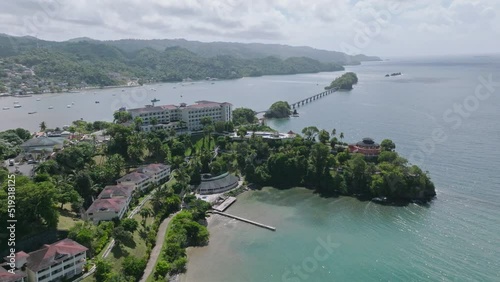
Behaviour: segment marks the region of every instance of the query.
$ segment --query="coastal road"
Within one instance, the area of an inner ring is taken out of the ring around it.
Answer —
[[[158,259],[159,255],[160,255],[165,238],[167,228],[170,221],[178,212],[177,212],[164,219],[163,221],[160,225],[158,230],[157,235],[155,246],[152,250],[146,267],[140,282],[145,282],[154,269]]]

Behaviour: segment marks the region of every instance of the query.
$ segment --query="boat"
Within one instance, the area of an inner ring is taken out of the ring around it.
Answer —
[[[36,101],[40,101],[42,99],[38,98],[37,97]]]
[[[38,113],[36,111],[34,112],[28,112],[28,114],[33,114]]]
[[[299,117],[299,115],[296,109],[295,108],[292,114],[293,117]]]
[[[150,101],[153,103],[157,103],[155,102],[161,101],[159,99],[155,98],[154,99]]]
[[[48,109],[53,109],[53,106],[49,106]]]
[[[15,107],[13,108],[20,108],[22,106],[18,104],[17,104],[13,106]]]
[[[74,105],[76,103],[72,102],[71,105]]]
[[[67,105],[67,108],[71,108],[71,105]]]
[[[19,104],[19,102],[18,101],[14,101],[13,104]]]
[[[10,109],[10,107],[3,107],[2,110],[6,110]]]
[[[101,103],[99,101],[95,101],[96,104]]]
[[[123,92],[126,90],[124,89],[120,90]]]

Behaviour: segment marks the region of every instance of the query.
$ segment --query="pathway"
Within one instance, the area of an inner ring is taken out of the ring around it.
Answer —
[[[155,246],[152,250],[146,267],[140,282],[145,282],[147,279],[151,274],[157,262],[159,255],[160,255],[165,238],[167,228],[170,221],[178,212],[177,212],[164,219],[163,221],[160,225],[158,230],[157,235]]]

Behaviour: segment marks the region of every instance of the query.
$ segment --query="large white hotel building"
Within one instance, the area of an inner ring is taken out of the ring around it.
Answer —
[[[128,111],[134,119],[139,116],[143,121],[142,130],[149,131],[153,128],[151,121],[156,118],[156,123],[155,128],[160,128],[167,129],[180,127],[180,121],[184,121],[184,126],[190,131],[195,131],[203,129],[203,126],[200,121],[204,117],[211,117],[213,122],[222,121],[226,122],[232,120],[232,104],[226,102],[222,103],[207,101],[198,101],[191,105],[186,105],[184,102],[179,105],[168,105],[156,106],[148,105],[143,108],[129,109]]]

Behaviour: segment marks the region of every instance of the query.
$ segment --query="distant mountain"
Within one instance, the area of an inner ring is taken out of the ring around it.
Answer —
[[[159,50],[164,50],[165,48],[177,46],[184,48],[204,57],[212,57],[220,55],[227,55],[244,59],[252,59],[273,56],[283,59],[291,57],[306,57],[323,62],[330,62],[344,65],[351,64],[357,64],[363,61],[380,61],[381,59],[377,57],[361,55],[351,56],[341,52],[322,50],[304,46],[292,46],[276,44],[248,43],[216,42],[210,42],[208,43],[196,41],[190,41],[183,39],[159,39],[147,40],[123,39],[112,41],[102,41],[106,44],[117,47],[127,52],[133,52],[148,47]]]

